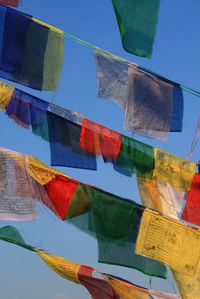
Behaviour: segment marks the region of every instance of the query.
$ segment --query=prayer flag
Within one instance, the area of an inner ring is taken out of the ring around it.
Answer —
[[[112,0],[113,5],[115,12],[119,28],[123,47],[126,51],[139,56],[143,56],[149,58],[152,56],[153,46],[158,21],[160,1],[158,0],[150,0],[152,1],[144,0],[129,0],[125,1],[117,0]]]
[[[200,276],[195,276],[195,277],[184,274],[173,270],[172,272],[175,280],[180,292],[181,296],[182,299],[191,299],[198,298],[200,293]]]
[[[157,260],[169,266],[174,270],[181,273],[192,276],[196,276],[200,274],[200,231],[196,229],[183,224],[177,221],[167,218],[156,213],[148,210],[144,210],[141,222],[135,249],[136,254],[138,254]]]
[[[154,165],[154,151],[152,146],[148,145],[136,140],[123,135],[122,136],[122,141],[121,148],[119,154],[113,163],[116,170],[119,168],[124,170],[131,175],[134,173],[136,173],[138,177],[145,178],[151,178],[153,173]]]
[[[36,202],[37,196],[34,181],[31,177],[27,175],[25,157],[24,155],[11,151],[0,148],[0,220],[11,220],[26,221],[33,220],[37,218],[37,213]]]
[[[112,287],[115,292],[119,297],[121,299],[149,299],[149,290],[144,288],[139,287],[128,282],[117,277],[111,276],[112,275],[103,274],[104,277]]]
[[[58,83],[61,71],[63,58],[64,40],[64,36],[62,31],[57,30],[52,27],[49,28],[37,22],[31,16],[1,5],[0,8],[0,58],[1,56],[0,65],[0,76],[8,80],[14,81],[35,89],[42,90],[54,91]]]
[[[16,7],[19,6],[20,0],[0,0],[0,4],[3,4]]]
[[[81,126],[55,114],[48,112],[47,115],[48,126],[50,147],[51,151],[51,165],[56,166],[63,166],[79,168],[94,170],[96,170],[96,157],[94,153],[88,153],[81,148],[80,142],[81,130]]]
[[[195,174],[193,178],[192,184],[187,197],[186,205],[182,214],[181,219],[190,222],[199,226],[200,226],[200,174]]]
[[[169,131],[174,132],[182,132],[183,104],[183,95],[182,90],[178,84],[162,77],[153,72],[142,68],[130,62],[120,60],[112,56],[99,51],[94,51],[94,55],[96,63],[97,80],[98,90],[98,97],[106,99],[110,99],[120,106],[125,109],[125,127],[126,129],[148,137],[165,140]]]
[[[78,277],[81,284],[84,285],[89,292],[93,299],[118,299],[112,287],[108,282],[104,280],[99,278],[93,277],[94,271],[94,269],[90,267],[82,265],[81,265],[78,272]]]
[[[102,126],[89,120],[85,118],[84,117],[83,121],[80,139],[80,142],[81,148],[88,152],[92,154],[100,155],[100,154],[105,158],[112,160],[116,159],[120,151],[121,145],[121,134],[118,133],[112,130]]]

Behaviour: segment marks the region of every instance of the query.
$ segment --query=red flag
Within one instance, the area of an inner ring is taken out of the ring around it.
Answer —
[[[78,277],[81,284],[85,286],[91,295],[93,299],[117,299],[117,298],[112,288],[105,280],[98,278],[93,277],[92,275],[94,271],[94,269],[90,267],[82,265],[81,265],[78,272]]]
[[[73,180],[69,178],[65,177],[61,175],[57,175],[55,179],[53,179],[43,187],[45,188],[50,200],[51,201],[62,220],[66,219],[67,210],[70,202],[75,192],[79,186],[78,182],[76,182]]]
[[[186,221],[190,222],[197,225],[200,225],[200,174],[195,174],[193,178],[192,184],[188,194],[186,205],[183,211],[181,218],[182,219]]]
[[[82,128],[80,139],[80,144],[83,149],[88,152],[91,153],[98,155],[102,154],[103,157],[108,159],[115,160],[117,157],[120,151],[121,145],[121,134],[118,133],[112,130],[91,121],[87,119],[83,119]]]
[[[16,7],[20,5],[19,4],[20,0],[0,0],[0,4],[3,4]]]

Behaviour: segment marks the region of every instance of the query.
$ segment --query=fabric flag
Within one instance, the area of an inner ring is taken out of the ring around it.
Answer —
[[[7,242],[15,244],[19,246],[27,249],[31,251],[34,251],[34,247],[30,246],[31,245],[26,244],[24,240],[19,232],[15,227],[11,226],[6,226],[1,228],[0,229],[0,239]]]
[[[0,4],[3,4],[11,6],[18,7],[20,2],[20,0],[0,0]]]
[[[94,299],[136,299],[146,299],[152,296],[147,297],[148,293],[152,291],[146,289],[135,285],[118,277],[115,277],[111,275],[95,271],[93,268],[72,262],[64,259],[60,257],[46,252],[40,249],[35,248],[25,243],[23,239],[18,230],[11,226],[7,226],[0,229],[0,239],[4,241],[12,243],[25,248],[29,250],[34,251],[47,265],[50,268],[62,277],[71,281],[78,284],[82,284],[89,292]],[[163,297],[158,298],[166,298],[173,299],[178,297],[165,297],[166,293],[162,293]]]
[[[3,82],[0,81],[0,109],[5,109],[10,101],[15,89],[14,86],[12,86]]]
[[[0,65],[0,76],[8,80],[14,81],[35,89],[53,91],[56,89],[60,76],[63,58],[64,46],[64,36],[63,32],[52,27],[48,28],[41,22],[39,23],[29,15],[23,13],[1,5],[0,8],[0,58],[1,56]]]
[[[157,291],[151,290],[149,292],[153,299],[182,299],[180,298],[184,299],[184,297],[181,297],[178,293],[177,295],[173,294],[170,294]]]
[[[105,279],[112,287],[114,291],[118,294],[119,298],[124,299],[149,299],[149,290],[144,288],[139,287],[117,277],[111,276],[112,275],[103,274],[103,275]]]
[[[75,192],[79,186],[78,182],[60,175],[53,179],[51,181],[44,185],[44,187],[48,195],[51,200],[51,202],[62,220],[65,220],[67,216],[69,203],[73,196]]]
[[[168,183],[159,179],[159,177],[156,178],[151,179],[153,180],[148,180],[140,178],[137,178],[138,187],[140,195],[141,200],[144,206],[160,212],[162,214],[169,217],[176,219],[178,219],[178,213],[181,213],[183,201],[185,197],[185,192],[179,191],[175,189]]]
[[[65,108],[59,106],[52,103],[49,103],[49,107],[51,112],[68,120],[79,125],[82,125],[82,121],[83,117],[79,112],[75,112]]]
[[[176,189],[184,192],[189,190],[191,186],[194,174],[196,173],[196,164],[186,160],[180,158],[164,151],[156,148],[154,148],[155,164],[155,166],[153,172],[153,177],[156,177],[166,182],[167,182]]]
[[[112,0],[113,5],[115,12],[119,28],[123,47],[126,51],[136,55],[141,56],[148,58],[151,58],[153,49],[153,45],[155,37],[158,20],[159,12],[160,0],[154,0],[149,2],[148,0],[127,0],[129,1]]]
[[[192,184],[187,197],[186,205],[183,211],[181,218],[182,219],[186,221],[190,222],[199,226],[200,226],[200,174],[195,174],[193,178]]]
[[[125,128],[130,131],[134,131],[142,135],[157,139],[163,140],[167,140],[167,135],[170,130],[170,121],[172,112],[173,90],[173,85],[166,82],[157,78],[149,73],[135,68],[129,68],[129,74],[128,93],[126,110],[125,123]]]
[[[180,292],[181,296],[182,299],[191,299],[198,298],[200,293],[200,276],[192,277],[188,275],[180,273],[176,271],[172,271],[173,275]]]
[[[106,99],[110,99],[120,106],[125,109],[125,128],[129,130],[148,137],[164,140],[167,138],[167,132],[182,132],[183,106],[183,95],[182,90],[178,84],[168,80],[148,70],[138,67],[134,64],[127,61],[122,61],[109,55],[99,51],[94,51],[94,55],[96,63],[96,67],[98,87],[98,97]]]
[[[45,120],[44,116],[43,118],[42,116],[42,112],[45,116],[46,115],[49,104],[46,102],[34,96],[28,94],[23,91],[19,90],[15,88],[15,89],[10,100],[7,104],[6,109],[5,107],[6,113],[10,118],[11,118],[18,124],[23,127],[28,128],[31,126],[33,127],[33,131],[36,126],[40,126],[40,127],[44,126]],[[40,117],[35,115],[36,113],[41,115],[40,116]],[[47,131],[45,135],[47,135],[49,131]]]
[[[144,210],[141,222],[135,250],[136,254],[139,254],[159,261],[169,266],[174,270],[181,273],[192,276],[198,276],[200,271],[199,265],[200,247],[200,232],[196,229],[183,224],[177,221],[162,216],[152,211]]]
[[[99,262],[103,263],[119,265],[137,269],[148,275],[164,278],[166,278],[166,270],[164,266],[157,262],[137,255],[133,252],[133,246],[135,246],[140,221],[143,211],[142,207],[131,201],[126,200],[94,188],[81,184],[80,184],[69,204],[67,217],[71,223],[83,231],[98,239]]]
[[[50,147],[51,151],[51,165],[56,166],[63,166],[95,170],[97,169],[96,162],[96,157],[94,154],[88,153],[81,148],[80,143],[81,130],[81,126],[55,114],[48,112],[47,115],[48,126]]]
[[[80,144],[82,149],[89,153],[99,155],[101,154],[103,157],[111,160],[115,160],[117,157],[120,151],[121,145],[121,134],[100,125],[89,120],[85,118],[83,120],[81,133],[80,140]]]
[[[16,220],[27,221],[33,220],[37,218],[37,213],[36,202],[37,196],[34,181],[32,178],[27,175],[25,157],[24,155],[11,151],[0,148],[0,212],[0,220]]]
[[[115,169],[120,171],[121,172],[126,171],[126,173],[131,175],[135,172],[138,177],[145,178],[151,178],[153,173],[154,165],[154,151],[152,146],[148,145],[136,140],[123,135],[122,136],[122,141],[121,148],[119,154],[116,159],[113,163]]]
[[[51,164],[55,166],[63,166],[81,168],[93,170],[96,170],[96,158],[94,154],[89,154],[85,151],[81,149],[80,142],[81,126],[63,117],[48,111],[49,103],[18,89],[13,90],[12,86],[2,82],[0,85],[0,107],[5,108],[7,115],[19,125],[25,128],[31,127],[34,134],[49,142],[51,151]],[[58,108],[52,108],[57,111],[58,111]],[[65,110],[63,109],[65,116],[66,116]],[[53,106],[51,104],[50,110]]]
[[[94,269],[90,267],[82,265],[81,265],[78,272],[78,277],[81,284],[84,285],[91,295],[92,298],[97,299],[119,299],[112,288],[112,286],[107,282],[105,280],[94,277],[93,278]]]

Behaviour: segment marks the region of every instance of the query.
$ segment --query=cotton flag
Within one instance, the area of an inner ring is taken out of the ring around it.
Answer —
[[[186,205],[182,214],[181,218],[186,221],[190,222],[199,226],[200,226],[200,174],[195,174],[193,178],[192,184],[187,197]]]
[[[27,174],[25,156],[16,152],[10,151],[0,148],[0,220],[11,220],[24,221],[33,220],[37,218],[37,212],[36,203],[37,195],[34,180]]]
[[[19,6],[20,0],[0,0],[0,4],[3,4],[16,7]]]
[[[196,229],[183,224],[177,221],[167,218],[156,213],[148,210],[144,210],[141,222],[135,250],[136,254],[140,254],[147,257],[157,260],[169,266],[174,270],[183,274],[191,276],[198,276],[200,273],[200,231]]]
[[[130,62],[121,60],[117,58],[99,51],[95,51],[94,55],[96,63],[98,94],[99,98],[109,99],[125,109],[125,128],[130,131],[137,133],[144,136],[161,140],[166,140],[169,132],[182,132],[183,104],[183,95],[182,90],[179,85],[160,76],[150,71],[145,70]]]
[[[47,27],[41,22],[39,23],[29,15],[23,13],[1,5],[0,10],[0,76],[5,79],[17,82],[35,89],[53,91],[56,89],[60,76],[63,58],[64,40],[63,32],[52,27]]]
[[[129,0],[125,1],[117,0],[112,0],[113,5],[115,12],[121,36],[123,47],[126,51],[139,56],[143,56],[149,58],[152,56],[153,46],[158,20],[159,12],[160,0],[150,0],[152,1],[144,0]]]
[[[75,263],[67,260],[63,258],[46,252],[45,251],[26,244],[18,230],[11,226],[7,226],[0,229],[0,239],[7,242],[12,243],[27,249],[36,253],[44,262],[47,266],[59,275],[64,278],[74,283],[83,285],[87,289],[90,294],[92,298],[97,299],[141,299],[160,298],[158,299],[179,299],[175,295],[167,296],[168,294],[163,293],[159,292],[159,297],[150,296],[150,294],[158,294],[158,293],[139,286],[137,286],[121,278],[117,277],[107,274],[96,271],[91,267]]]

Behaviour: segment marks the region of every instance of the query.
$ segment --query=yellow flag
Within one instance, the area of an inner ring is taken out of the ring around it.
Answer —
[[[15,87],[11,85],[4,82],[0,81],[0,107],[1,109],[5,109],[7,105],[8,105],[11,98],[14,92],[15,88]]]
[[[64,278],[72,281],[79,284],[78,273],[80,267],[80,264],[77,264],[66,260],[58,256],[47,253],[41,250],[39,250],[35,249],[35,251],[40,257],[51,269]]]
[[[111,276],[100,273],[104,276],[105,279],[110,285],[116,293],[121,299],[149,299],[149,291],[128,283],[124,281],[122,281]]]
[[[138,236],[135,250],[137,254],[145,256],[159,261],[169,266],[174,270],[192,276],[200,274],[200,231],[196,229],[183,224],[179,222],[163,216],[155,212],[145,210],[142,217]]]

